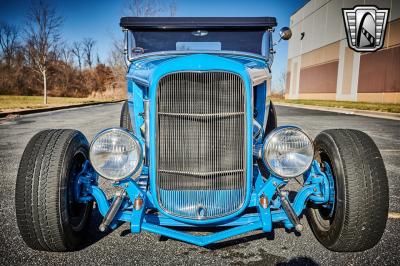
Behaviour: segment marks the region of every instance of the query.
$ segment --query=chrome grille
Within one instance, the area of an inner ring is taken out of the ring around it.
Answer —
[[[194,219],[207,219],[227,215],[236,211],[242,206],[246,191],[246,168],[245,129],[246,125],[245,112],[245,88],[242,80],[239,75],[223,72],[180,72],[167,75],[161,79],[158,85],[157,112],[157,177],[156,181],[159,204],[166,211],[177,216]]]

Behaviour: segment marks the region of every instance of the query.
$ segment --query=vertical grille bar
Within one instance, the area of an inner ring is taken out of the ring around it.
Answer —
[[[245,89],[242,79],[237,75],[229,72],[182,72],[170,74],[159,80],[157,96],[157,175],[156,180],[158,199],[161,208],[174,215],[191,219],[208,219],[227,215],[236,211],[242,206],[246,193],[246,140]]]

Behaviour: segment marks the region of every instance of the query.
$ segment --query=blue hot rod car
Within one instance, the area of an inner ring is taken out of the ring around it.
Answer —
[[[278,127],[274,105],[267,98],[267,87],[271,78],[271,66],[274,54],[272,36],[276,23],[275,18],[141,18],[123,17],[119,23],[125,32],[126,48],[128,101],[122,107],[120,127],[106,129],[97,134],[90,145],[83,134],[75,130],[44,130],[35,135],[28,144],[21,159],[16,184],[16,216],[21,235],[29,247],[40,250],[65,251],[79,249],[85,238],[94,203],[103,217],[99,227],[100,231],[115,229],[120,223],[129,222],[132,233],[139,233],[143,230],[197,245],[203,246],[255,230],[270,232],[277,224],[291,230],[302,231],[303,227],[299,217],[306,212],[311,229],[318,240],[327,248],[334,251],[358,251],[370,248],[377,244],[384,232],[388,213],[388,183],[384,163],[377,147],[368,135],[357,130],[339,129],[322,131],[313,141],[302,129],[291,125]],[[195,228],[213,227],[212,233],[206,235],[186,232],[188,227]],[[101,177],[112,184],[111,194],[98,184]],[[279,39],[291,38],[290,28],[282,28]],[[299,182],[299,189],[289,194],[290,183]]]

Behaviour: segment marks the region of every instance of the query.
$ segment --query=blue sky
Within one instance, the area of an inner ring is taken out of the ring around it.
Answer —
[[[66,19],[62,30],[65,40],[69,43],[75,41],[79,41],[86,37],[90,37],[96,40],[96,52],[98,52],[101,60],[105,60],[112,45],[113,38],[119,37],[122,34],[118,24],[121,15],[124,15],[124,9],[127,0],[116,0],[112,1],[98,0],[72,0],[66,1],[55,0],[50,1],[55,5],[62,16]],[[274,39],[277,39],[279,28],[289,25],[290,16],[306,2],[306,0],[271,1],[263,0],[176,0],[176,16],[276,16],[278,24]],[[0,20],[23,27],[25,15],[29,7],[30,0],[0,0]],[[275,78],[286,69],[287,59],[287,42],[281,42],[276,48],[277,52],[272,70]],[[169,1],[160,1],[159,2],[167,6]],[[170,15],[167,11],[159,15],[161,16]]]

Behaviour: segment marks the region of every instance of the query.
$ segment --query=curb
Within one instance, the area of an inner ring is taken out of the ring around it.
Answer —
[[[79,104],[62,106],[58,106],[45,108],[33,109],[29,109],[17,111],[0,112],[0,118],[5,118],[10,115],[22,115],[38,113],[45,112],[60,110],[67,109],[77,108],[81,107],[98,105],[103,104],[105,104],[116,103],[121,102],[126,100],[116,100],[114,101],[96,102]]]
[[[375,111],[360,110],[354,109],[341,108],[331,107],[316,106],[310,105],[294,104],[288,103],[274,102],[274,105],[283,106],[306,109],[324,111],[329,112],[333,112],[351,115],[356,115],[369,117],[387,119],[400,121],[400,113],[394,113]]]

